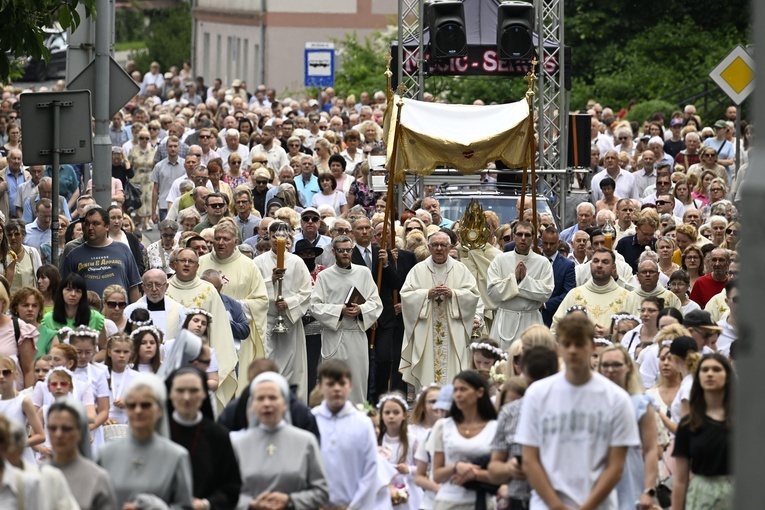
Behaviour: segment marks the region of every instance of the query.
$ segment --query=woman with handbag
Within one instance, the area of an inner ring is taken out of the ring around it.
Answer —
[[[434,510],[477,510],[495,507],[492,495],[499,487],[491,485],[487,468],[491,452],[490,445],[496,432],[497,422],[497,413],[491,401],[487,383],[477,371],[463,371],[453,379],[454,391],[450,417],[438,421],[433,428],[432,439],[434,447],[433,468],[433,480],[441,485],[435,500]]]
[[[128,155],[128,160],[135,174],[126,187],[125,185],[126,203],[134,190],[129,188],[138,189],[141,197],[141,204],[135,212],[136,224],[145,229],[150,229],[150,220],[149,207],[153,188],[151,180],[151,173],[154,165],[153,161],[156,149],[156,144],[151,142],[152,133],[158,135],[160,126],[150,123],[150,130],[142,129],[138,135],[138,145],[134,144]]]

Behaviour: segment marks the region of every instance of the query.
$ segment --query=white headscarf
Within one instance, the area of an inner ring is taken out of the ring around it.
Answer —
[[[125,395],[129,396],[132,391],[143,388],[147,388],[151,391],[161,410],[162,416],[156,423],[155,429],[158,434],[164,437],[169,437],[169,424],[166,410],[167,390],[163,380],[158,376],[152,373],[140,373],[131,379],[125,391]]]
[[[249,428],[255,428],[260,424],[255,412],[250,412],[255,392],[255,388],[260,384],[264,382],[273,382],[277,384],[279,388],[286,406],[283,418],[285,422],[291,425],[291,414],[289,409],[290,397],[290,391],[288,381],[282,376],[275,372],[263,372],[254,379],[250,385],[250,395],[247,406],[248,412],[248,418]]]

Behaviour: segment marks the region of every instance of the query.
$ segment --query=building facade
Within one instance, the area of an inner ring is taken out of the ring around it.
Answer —
[[[334,39],[343,39],[346,33],[355,32],[361,39],[376,30],[383,31],[389,23],[394,23],[397,12],[397,2],[393,0],[195,0],[192,12],[194,27],[194,55],[193,70],[211,84],[216,77],[221,79],[224,85],[230,85],[234,79],[246,80],[249,91],[261,84],[274,88],[279,96],[303,90],[304,49],[307,42],[330,42]]]

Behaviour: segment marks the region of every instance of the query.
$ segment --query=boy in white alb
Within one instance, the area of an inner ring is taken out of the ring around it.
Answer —
[[[532,510],[557,509],[615,510],[632,506],[617,503],[615,487],[621,477],[628,447],[641,445],[632,403],[627,393],[601,375],[591,371],[589,361],[594,349],[594,326],[587,318],[576,315],[562,318],[557,330],[565,371],[532,384],[525,394],[515,441],[523,445],[523,466],[533,490],[530,506]]]
[[[338,360],[326,360],[318,368],[318,387],[324,398],[323,403],[312,410],[321,436],[321,454],[327,477],[329,488],[329,501],[323,508],[357,510],[391,508],[390,496],[387,490],[387,483],[382,484],[378,478],[378,463],[377,443],[372,422],[365,414],[357,410],[348,399],[351,392],[351,371],[346,364]]]

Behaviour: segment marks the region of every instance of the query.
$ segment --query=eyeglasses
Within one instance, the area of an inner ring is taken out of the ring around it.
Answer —
[[[656,205],[665,205],[670,203],[670,202],[662,200],[658,200],[654,203],[656,203]]]
[[[526,232],[518,232],[514,233],[515,236],[523,238],[530,238],[534,235],[532,233]]]
[[[312,223],[316,223],[320,221],[320,218],[317,216],[306,216],[308,217],[303,217],[301,218],[304,222],[309,223],[314,222]]]
[[[51,381],[47,384],[51,387],[58,388],[68,388],[70,384],[68,381]]]
[[[184,265],[186,264],[193,265],[198,263],[198,261],[193,259],[178,259],[176,262],[179,264]]]
[[[225,207],[225,203],[221,203],[223,202],[219,203],[210,203],[209,202],[208,207],[216,208],[216,209]]]
[[[353,250],[353,248],[334,248],[334,252],[342,254],[347,253],[351,253]]]
[[[510,242],[512,240],[512,236],[510,235],[504,235],[502,238],[505,243]]]
[[[213,137],[210,135],[199,135],[199,139],[209,139]]]
[[[710,188],[710,191],[713,192],[722,192],[725,191],[721,188]]]
[[[628,137],[618,137],[619,142],[620,141],[624,141],[628,140]]]
[[[739,231],[738,230],[730,229],[730,228],[725,230],[725,233],[729,235],[738,235],[739,233]]]
[[[162,233],[161,236],[163,239],[167,239],[174,238],[176,234],[172,233]]]
[[[232,161],[231,160],[230,165],[241,165],[242,162],[240,161]]]
[[[118,308],[121,309],[125,308],[127,306],[127,302],[115,301],[107,301],[106,303],[109,308],[116,309]]]
[[[601,369],[606,370],[617,370],[623,367],[625,363],[618,362],[614,362],[610,363],[606,362],[607,363],[600,363],[600,365]]]
[[[13,372],[9,369],[2,369],[4,370],[0,370],[0,375],[1,373],[3,377],[7,378],[11,376]]]
[[[439,243],[431,243],[429,246],[435,249],[447,249],[451,246],[449,244]]]
[[[154,404],[153,402],[139,402],[141,403],[134,402],[130,402],[125,404],[127,408],[127,409],[132,410],[136,409],[138,407],[143,410],[147,410],[151,408]]]
[[[288,144],[289,147],[298,147],[302,146],[300,144],[292,143],[293,144]]]
[[[56,432],[60,431],[67,434],[72,433],[75,429],[75,427],[66,425],[57,426],[55,425],[49,425],[48,424],[47,429],[51,434],[55,434]]]
[[[269,182],[266,180],[255,180],[256,184],[261,185],[265,185]]]
[[[139,137],[139,140],[143,141],[147,141],[151,139],[148,137]]]
[[[422,231],[422,228],[418,227],[408,227],[404,230],[406,230],[406,232],[410,232],[416,230]]]
[[[237,205],[247,205],[251,202],[248,200],[238,200],[234,203]]]
[[[161,289],[165,284],[166,283],[148,282],[147,283],[143,283],[144,290],[145,289]]]
[[[339,228],[334,228],[333,231],[340,235],[346,235],[350,233],[351,231],[351,229]]]
[[[700,258],[698,256],[692,255],[690,255],[685,257],[685,260],[690,261],[698,261]]]
[[[707,153],[702,155],[702,157],[704,157],[715,158],[717,155],[713,153]]]

